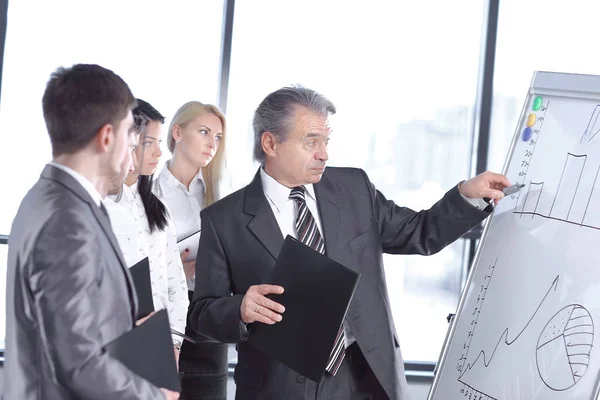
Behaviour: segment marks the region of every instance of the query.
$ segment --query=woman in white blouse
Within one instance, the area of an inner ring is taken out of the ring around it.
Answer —
[[[153,182],[152,176],[156,169],[161,154],[160,147],[161,128],[165,118],[153,107],[145,101],[138,99],[138,105],[133,111],[135,128],[140,135],[139,144],[135,152],[134,162],[135,170],[128,174],[119,194],[106,203],[112,226],[129,268],[147,256],[149,261],[154,306],[155,310],[167,309],[171,328],[179,332],[185,332],[187,312],[189,305],[185,276],[177,244],[175,229],[167,208],[155,195],[152,190]],[[173,335],[176,358],[178,358],[182,338]]]
[[[219,184],[224,169],[225,131],[225,118],[216,106],[193,101],[182,105],[172,119],[167,135],[167,145],[173,156],[158,176],[156,193],[171,209],[179,241],[201,230],[200,210],[219,199]],[[183,344],[180,361],[180,370],[183,374],[181,398],[226,399],[228,362],[228,345],[217,343],[200,343],[195,346],[187,342]],[[198,245],[197,241],[186,249],[180,249],[188,282],[190,301],[193,294],[196,251]],[[187,334],[196,336],[190,329]]]

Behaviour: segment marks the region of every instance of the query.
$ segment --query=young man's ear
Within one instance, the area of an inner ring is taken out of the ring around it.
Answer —
[[[110,147],[112,142],[114,139],[114,132],[112,124],[105,124],[98,130],[93,140],[96,150],[102,153],[107,152]]]

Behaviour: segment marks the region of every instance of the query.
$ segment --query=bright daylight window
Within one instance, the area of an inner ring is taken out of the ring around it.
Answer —
[[[103,0],[103,1],[54,0],[35,3],[35,12],[29,2],[9,1],[7,34],[4,57],[0,120],[0,186],[4,188],[0,213],[0,234],[8,234],[20,201],[37,179],[45,163],[51,159],[51,150],[42,115],[41,101],[45,85],[51,73],[59,66],[70,66],[76,63],[96,63],[113,70],[127,82],[135,95],[150,102],[169,119],[181,104],[191,100],[215,103],[217,95],[223,6],[223,1],[215,0],[199,2],[194,0],[165,2]],[[0,293],[4,293],[6,270],[6,256],[0,253]],[[0,341],[4,340],[5,305],[0,305]],[[170,157],[164,140],[163,160]],[[6,299],[2,294],[0,303]]]
[[[234,189],[241,187],[251,180],[256,168],[251,159],[253,134],[251,129],[252,113],[264,96],[282,86],[299,83],[316,90],[330,98],[338,108],[330,148],[330,165],[359,167],[365,169],[378,189],[401,205],[419,209],[429,207],[453,186],[470,175],[473,109],[477,85],[484,2],[394,2],[378,0],[365,5],[348,2],[298,1],[293,3],[274,0],[258,0],[250,2],[236,2],[228,110],[229,130],[237,135],[235,145],[229,146],[229,158],[237,161],[229,164]],[[456,308],[462,280],[464,241],[459,241],[434,257],[385,256],[385,263],[389,295],[405,361],[436,361],[448,327],[445,317]]]

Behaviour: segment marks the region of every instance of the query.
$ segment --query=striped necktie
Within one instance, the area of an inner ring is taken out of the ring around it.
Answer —
[[[295,225],[297,233],[298,240],[317,251],[323,254],[325,253],[325,244],[317,226],[316,221],[307,206],[305,196],[305,188],[301,186],[292,189],[288,198],[295,201],[297,205],[297,213]],[[333,349],[331,353],[325,370],[332,375],[335,376],[345,356],[345,341],[343,325],[339,331],[335,341]]]

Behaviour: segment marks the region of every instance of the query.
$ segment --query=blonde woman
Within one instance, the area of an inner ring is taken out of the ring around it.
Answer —
[[[168,207],[175,225],[178,242],[200,230],[200,210],[219,200],[219,186],[225,162],[225,141],[226,121],[224,116],[216,106],[195,101],[191,101],[181,106],[172,119],[167,133],[167,144],[172,156],[161,172],[156,182],[156,194]],[[217,343],[201,343],[195,346],[185,340],[181,350],[179,369],[183,373],[182,386],[182,398],[226,399],[228,362],[227,355],[228,345]],[[197,240],[192,245],[182,251],[181,255],[188,283],[189,295],[191,300],[194,288],[194,277]],[[194,332],[188,329],[187,334],[195,336]]]

